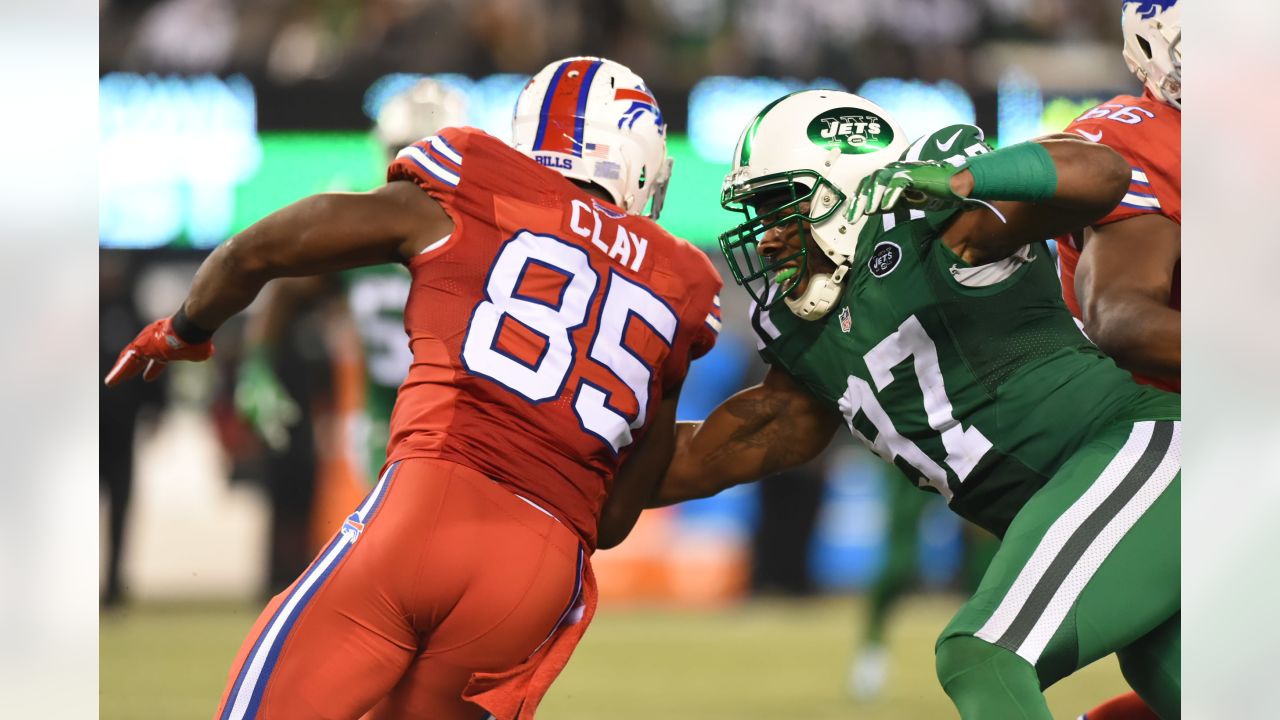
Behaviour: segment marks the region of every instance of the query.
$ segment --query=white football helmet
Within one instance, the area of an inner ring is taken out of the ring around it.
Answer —
[[[648,217],[657,218],[661,210],[673,162],[666,152],[666,125],[654,97],[640,77],[619,63],[597,57],[573,57],[551,63],[534,76],[519,95],[513,119],[513,145],[517,150],[569,178],[598,185],[610,195],[614,203],[630,214],[643,214],[649,205]]]
[[[747,125],[734,151],[733,166],[723,183],[721,203],[725,209],[743,213],[748,220],[720,236],[720,244],[735,278],[761,306],[772,307],[782,298],[793,313],[804,319],[817,319],[828,313],[838,299],[868,216],[847,219],[848,211],[860,182],[874,171],[898,159],[910,143],[903,129],[883,108],[859,96],[835,90],[807,90],[789,94],[769,104]],[[756,245],[770,227],[803,220],[816,246],[837,266],[835,272],[815,274],[799,298],[787,297],[808,272],[806,242],[796,254],[767,260],[757,252]],[[782,265],[798,261],[798,271],[782,271]],[[806,214],[799,206],[808,200],[810,206]]]
[[[1129,68],[1157,98],[1176,108],[1181,109],[1181,16],[1179,0],[1128,0],[1122,4],[1122,30],[1124,37],[1123,56]]]
[[[424,78],[387,100],[379,112],[375,124],[375,133],[380,143],[394,153],[408,145],[439,132],[442,128],[464,125],[466,120],[466,100],[462,93],[434,79]]]

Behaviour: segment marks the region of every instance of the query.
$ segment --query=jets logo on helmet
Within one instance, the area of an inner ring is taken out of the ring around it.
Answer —
[[[1124,37],[1123,56],[1128,67],[1155,97],[1176,108],[1181,109],[1181,14],[1179,0],[1143,0],[1122,3],[1122,30]]]
[[[894,133],[890,125],[876,114],[849,108],[840,108],[819,114],[809,124],[807,131],[808,137],[814,144],[824,148],[838,148],[843,154],[858,154],[875,152],[883,149],[893,141]]]
[[[853,259],[866,215],[850,219],[844,210],[863,178],[895,159],[908,147],[902,130],[884,109],[857,95],[839,91],[811,90],[789,94],[767,105],[744,129],[734,153],[735,163],[723,184],[721,206],[744,215],[746,220],[718,238],[734,278],[760,306],[771,307],[783,301],[794,314],[805,319],[821,318],[835,306]],[[800,223],[802,243],[799,250],[769,259],[757,251],[757,244],[768,230],[790,223]],[[831,273],[808,273],[809,241],[836,266]],[[808,280],[803,293],[796,290]]]
[[[519,95],[513,121],[513,147],[570,179],[599,185],[625,212],[659,217],[672,164],[666,150],[666,125],[655,99],[640,77],[619,63],[595,57],[574,57],[551,63],[533,77]]]

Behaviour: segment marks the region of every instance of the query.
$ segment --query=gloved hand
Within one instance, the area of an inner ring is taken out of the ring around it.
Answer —
[[[900,200],[905,199],[913,208],[932,212],[959,206],[966,199],[955,194],[950,187],[950,178],[962,169],[948,164],[935,161],[921,162],[908,162],[902,161],[891,163],[862,179],[847,218],[854,221],[861,214],[869,215],[892,211],[897,207]]]
[[[298,405],[283,386],[272,367],[268,353],[263,348],[246,355],[238,370],[234,398],[236,409],[252,426],[272,450],[281,452],[288,448],[289,441],[289,428],[299,420],[301,415]]]
[[[141,371],[145,381],[153,381],[159,376],[169,362],[176,360],[205,361],[214,354],[214,347],[211,341],[194,344],[189,344],[180,339],[174,331],[171,317],[151,322],[121,353],[115,364],[103,380],[107,386],[114,386],[135,376]]]

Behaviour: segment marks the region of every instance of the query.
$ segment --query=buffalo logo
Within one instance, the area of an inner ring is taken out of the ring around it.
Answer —
[[[851,314],[847,305],[841,309],[839,316],[840,325],[842,332],[849,333],[852,325],[851,318]]]
[[[885,241],[877,244],[867,265],[872,275],[878,278],[883,278],[895,269],[901,260],[902,254],[900,247],[893,242]]]
[[[1151,19],[1157,14],[1169,10],[1178,0],[1140,0],[1136,2],[1127,2],[1123,3],[1124,6],[1137,5],[1136,11],[1139,17],[1143,19]]]
[[[665,133],[665,122],[655,99],[648,89],[642,85],[634,89],[622,88],[615,90],[614,101],[630,100],[631,104],[623,113],[616,127],[631,129],[639,118],[647,112],[654,116],[654,123],[660,133]]]
[[[894,133],[888,122],[876,114],[866,110],[851,108],[836,108],[822,113],[811,120],[807,128],[808,139],[821,148],[838,148],[842,154],[863,154],[875,152],[884,148],[894,141]]]

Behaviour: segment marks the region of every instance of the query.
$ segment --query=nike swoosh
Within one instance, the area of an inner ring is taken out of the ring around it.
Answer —
[[[939,140],[935,140],[935,143],[939,151],[944,152],[948,152],[958,137],[964,130],[957,130],[945,144]]]
[[[1103,135],[1102,131],[1091,133],[1082,129],[1077,128],[1072,130],[1090,141],[1096,143],[1100,141]]]

